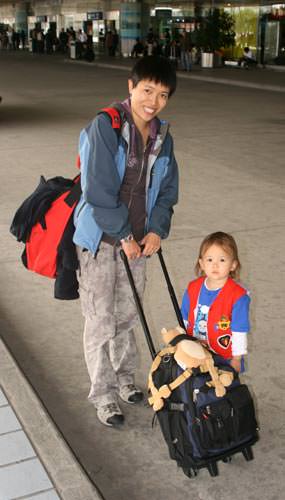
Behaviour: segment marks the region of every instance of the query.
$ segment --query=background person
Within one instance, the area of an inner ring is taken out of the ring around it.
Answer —
[[[105,42],[105,46],[107,50],[109,56],[112,56],[113,54],[113,34],[111,30],[108,30],[106,36]]]
[[[67,52],[68,46],[68,33],[62,28],[59,35],[59,48],[60,52],[65,53]]]
[[[254,66],[258,63],[257,62],[253,55],[253,54],[249,47],[245,47],[244,49],[243,56],[240,58],[238,63],[240,67],[243,63],[245,67]]]
[[[192,67],[192,57],[191,50],[192,48],[190,35],[184,28],[183,31],[180,36],[180,55],[181,69],[185,71],[191,71]]]
[[[112,42],[111,55],[114,56],[115,56],[118,49],[119,43],[119,36],[116,29],[114,29],[112,33]]]
[[[143,56],[146,50],[145,46],[144,45],[138,36],[136,39],[136,42],[133,47],[131,53],[131,57],[137,58],[138,57]]]

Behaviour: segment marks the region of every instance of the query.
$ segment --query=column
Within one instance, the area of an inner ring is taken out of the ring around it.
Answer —
[[[137,1],[132,1],[130,0],[121,4],[120,9],[120,25],[121,47],[121,52],[124,57],[128,57],[131,53],[133,47],[136,41],[136,38],[141,38],[141,4]]]
[[[27,3],[24,1],[21,2],[17,2],[15,6],[15,31],[20,32],[23,30],[26,36],[28,31],[27,12]]]

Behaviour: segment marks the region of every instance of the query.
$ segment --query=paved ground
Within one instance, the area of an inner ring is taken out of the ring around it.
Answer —
[[[284,488],[285,435],[284,428],[284,366],[285,344],[283,339],[284,255],[284,188],[285,74],[268,70],[245,71],[234,69],[196,71],[188,77],[180,77],[178,90],[165,113],[171,122],[181,176],[180,202],[176,210],[171,236],[164,245],[164,253],[179,300],[192,271],[200,241],[208,233],[219,229],[230,232],[237,238],[243,269],[243,281],[252,291],[252,333],[250,337],[249,371],[245,377],[256,399],[262,439],[255,447],[255,461],[246,464],[242,456],[235,457],[231,465],[221,464],[219,477],[213,479],[203,470],[196,480],[188,480],[170,460],[158,426],[151,429],[152,411],[145,404],[136,409],[125,405],[126,425],[122,431],[106,429],[96,421],[94,409],[87,403],[88,379],[83,359],[81,335],[83,323],[78,302],[58,302],[53,299],[52,282],[27,272],[20,263],[21,248],[7,232],[15,209],[37,184],[40,174],[73,176],[79,130],[93,117],[96,111],[116,98],[124,98],[126,91],[126,70],[63,61],[59,58],[0,53],[2,102],[0,110],[1,198],[0,224],[1,230],[1,332],[24,372],[33,385],[68,442],[107,500],[157,500],[161,499],[238,500],[282,500]],[[145,308],[155,343],[160,344],[160,328],[177,324],[155,258],[150,261]],[[140,327],[137,332],[141,356],[137,380],[145,388],[150,359]]]
[[[101,496],[82,468],[51,418],[47,410],[43,405],[2,340],[0,339],[0,464],[0,500],[102,500]]]

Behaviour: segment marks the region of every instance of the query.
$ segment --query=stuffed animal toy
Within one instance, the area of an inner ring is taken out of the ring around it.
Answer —
[[[211,353],[197,341],[192,341],[186,338],[181,340],[174,346],[169,346],[162,350],[156,357],[152,365],[149,377],[149,382],[148,386],[152,395],[149,399],[149,403],[152,405],[154,410],[158,411],[164,407],[164,400],[170,396],[172,391],[192,375],[194,368],[199,368],[202,373],[210,372],[211,380],[206,384],[215,388],[216,397],[223,397],[226,391],[225,387],[229,386],[233,380],[233,373],[221,370],[214,366],[214,361]],[[178,364],[184,371],[171,383],[163,386],[158,389],[154,386],[152,374],[158,367],[163,356],[173,354],[174,358]],[[168,331],[164,328],[161,332],[165,344],[169,344],[175,337],[186,333],[180,326]]]

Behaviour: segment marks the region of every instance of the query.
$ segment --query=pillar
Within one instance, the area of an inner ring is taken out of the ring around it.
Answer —
[[[136,41],[137,37],[141,38],[142,33],[141,30],[141,20],[142,10],[140,1],[135,1],[131,2],[130,0],[121,4],[120,9],[120,25],[121,47],[122,56],[126,57],[130,55],[133,47]]]
[[[28,22],[27,18],[28,14],[27,9],[27,2],[23,1],[21,2],[16,3],[15,8],[15,30],[20,32],[20,31],[24,30],[24,31],[27,36],[28,28]]]

